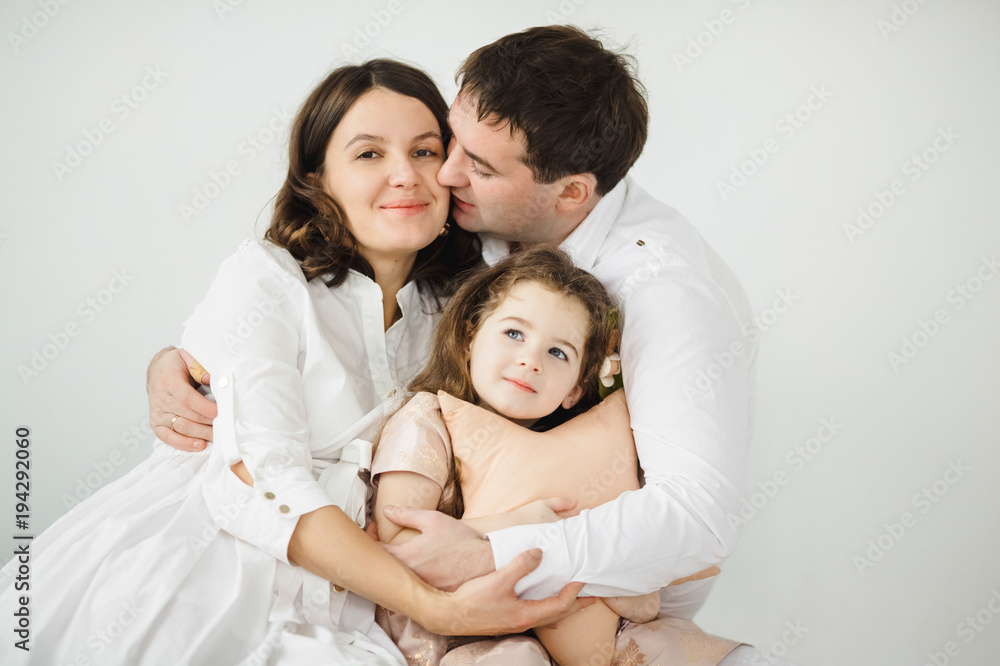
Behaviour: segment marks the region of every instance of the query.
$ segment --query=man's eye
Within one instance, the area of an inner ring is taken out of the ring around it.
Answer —
[[[472,173],[484,179],[492,178],[492,174],[485,172],[479,170],[475,162],[472,162]]]
[[[516,340],[523,340],[523,333],[515,329],[509,329],[503,332],[510,338]]]

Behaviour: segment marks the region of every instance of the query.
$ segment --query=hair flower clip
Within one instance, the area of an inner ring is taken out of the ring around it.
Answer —
[[[599,374],[600,383],[605,387],[611,387],[614,383],[614,376],[621,372],[620,363],[620,354],[613,353],[606,357],[602,365]]]

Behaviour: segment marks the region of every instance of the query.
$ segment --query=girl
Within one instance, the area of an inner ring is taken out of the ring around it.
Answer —
[[[441,630],[459,616],[470,633],[521,630],[539,621],[549,622],[587,601],[571,601],[579,587],[570,586],[562,599],[523,604],[514,597],[513,583],[531,568],[532,556],[522,556],[519,567],[474,581],[450,595],[433,589],[383,551],[364,531],[366,488],[357,475],[386,411],[382,401],[406,384],[427,350],[444,287],[457,270],[481,261],[473,236],[446,227],[450,192],[435,180],[448,142],[447,106],[428,75],[402,63],[380,60],[334,70],[309,96],[292,126],[288,178],[278,195],[266,241],[248,241],[223,264],[206,297],[184,328],[184,344],[210,372],[219,410],[212,447],[199,453],[179,452],[159,442],[148,460],[65,515],[32,543],[31,651],[2,642],[0,664],[226,664],[403,663],[402,656],[374,621],[374,602],[405,613]],[[7,618],[26,593],[15,587],[16,557],[1,574],[0,611]]]
[[[469,275],[446,308],[438,328],[430,362],[409,386],[413,396],[386,424],[375,452],[371,473],[377,488],[375,516],[389,505],[435,508],[461,519],[464,512],[460,473],[456,470],[448,430],[439,409],[438,390],[494,412],[521,426],[545,430],[598,403],[598,375],[607,375],[616,334],[613,322],[615,303],[598,279],[573,265],[568,256],[556,249],[540,247],[513,254],[490,268]],[[642,596],[605,599],[561,622],[557,628],[536,629],[538,637],[558,664],[611,664],[620,621],[645,622],[655,619],[660,606],[657,592]],[[558,520],[574,508],[576,501],[556,498],[529,503],[513,512],[464,520],[482,534],[509,526]],[[401,617],[386,614],[381,620],[413,663],[437,663],[448,646],[445,637],[428,636]],[[378,522],[379,541],[399,543],[417,535],[384,519]],[[723,648],[736,644],[705,636]],[[471,657],[476,649],[467,645],[460,649]],[[460,663],[454,651],[445,662]],[[507,654],[502,663],[514,663],[515,655]],[[589,455],[584,443],[578,455]],[[511,649],[525,649],[521,643]]]

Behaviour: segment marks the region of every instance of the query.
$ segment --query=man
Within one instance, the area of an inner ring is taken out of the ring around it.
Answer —
[[[645,487],[585,514],[549,525],[516,527],[491,534],[484,541],[444,514],[402,509],[387,512],[385,519],[421,530],[423,535],[390,551],[429,582],[446,590],[502,566],[523,550],[539,546],[545,552],[542,564],[519,583],[518,592],[529,599],[552,596],[568,581],[586,582],[583,594],[602,596],[640,594],[661,588],[661,614],[690,619],[702,604],[714,579],[665,586],[727,559],[738,542],[737,514],[745,483],[746,457],[752,423],[753,365],[756,348],[746,296],[728,268],[687,221],[671,208],[653,199],[625,176],[642,151],[647,135],[648,114],[641,84],[632,75],[627,60],[575,28],[553,25],[507,36],[473,53],[460,68],[461,86],[448,118],[454,135],[438,180],[452,189],[454,218],[462,228],[481,234],[486,261],[494,263],[518,244],[559,243],[579,266],[596,274],[621,301],[625,318],[620,363]],[[181,449],[209,439],[214,406],[184,387],[191,358],[178,350],[161,352],[150,366],[151,421],[159,438]],[[723,374],[706,375],[720,353],[733,360]]]

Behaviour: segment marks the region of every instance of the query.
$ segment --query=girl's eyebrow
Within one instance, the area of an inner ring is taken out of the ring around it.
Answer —
[[[502,322],[510,320],[519,324],[523,327],[531,330],[532,326],[530,322],[519,317],[513,316],[507,316],[500,320]],[[559,338],[555,338],[555,340],[558,344],[563,345],[571,349],[575,355],[579,356],[579,352],[576,347],[569,341]]]

